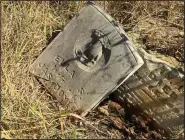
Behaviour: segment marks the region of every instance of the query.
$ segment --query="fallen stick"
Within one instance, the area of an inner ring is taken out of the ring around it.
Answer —
[[[103,132],[96,127],[94,126],[89,122],[80,116],[76,114],[72,113],[69,113],[68,115],[76,118],[82,120],[85,124],[89,125],[97,131],[102,134],[107,135],[107,134]]]

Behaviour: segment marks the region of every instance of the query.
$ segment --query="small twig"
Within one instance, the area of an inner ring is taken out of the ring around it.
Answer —
[[[184,26],[181,25],[170,21],[163,19],[159,19],[173,25],[174,26],[181,28],[179,29],[184,29]]]
[[[6,133],[15,132],[19,132],[31,130],[41,128],[45,126],[35,126],[37,127],[32,127],[23,129],[13,130],[6,130],[0,132],[2,133]]]
[[[80,116],[76,114],[70,113],[69,112],[69,116],[72,116],[83,121],[85,121],[83,122],[89,125],[97,131],[102,134],[107,135],[107,134],[103,132],[96,127],[94,126],[89,122]]]
[[[60,118],[61,131],[62,136],[64,136],[64,128],[65,122],[65,118]]]
[[[177,137],[184,132],[184,129],[182,129],[177,135]]]

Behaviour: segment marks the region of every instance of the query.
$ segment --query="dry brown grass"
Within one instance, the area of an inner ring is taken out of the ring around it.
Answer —
[[[46,91],[41,89],[39,85],[37,85],[34,77],[30,76],[29,71],[29,66],[42,51],[43,48],[46,47],[47,39],[51,36],[52,32],[55,32],[58,28],[63,27],[69,22],[69,17],[77,11],[80,4],[69,3],[64,6],[57,6],[54,2],[52,5],[48,2],[2,2],[2,72],[2,120],[4,125],[2,125],[3,129],[2,134],[5,138],[50,138],[54,136],[60,135],[60,130],[56,128],[59,124],[60,126],[59,120],[62,114],[59,108],[61,108],[56,105],[56,101],[49,96]]]
[[[97,134],[92,137],[88,128],[82,127],[86,129],[85,133],[81,133],[83,130],[68,121],[63,132],[61,125],[64,121],[64,118],[68,116],[63,110],[61,106],[47,92],[37,84],[35,78],[29,74],[29,65],[33,62],[46,46],[48,39],[52,37],[52,33],[63,29],[63,28],[75,14],[78,11],[82,8],[84,2],[69,2],[65,3],[59,2],[30,2],[26,1],[22,2],[10,2],[2,1],[2,42],[2,93],[2,119],[1,123],[2,137],[7,138],[25,138],[50,138],[65,137],[74,138],[78,137],[89,138],[100,138]],[[105,9],[124,26],[124,28],[130,32],[139,34],[138,40],[142,41],[145,39],[145,44],[150,49],[160,50],[164,48],[171,51],[165,53],[173,56],[178,50],[179,59],[182,59],[183,31],[184,27],[183,2],[141,2],[96,2]],[[148,43],[152,44],[153,46],[146,44]],[[163,36],[163,33],[168,35]]]
[[[164,2],[160,1],[152,2],[142,1],[139,1],[135,2],[122,2],[122,4],[119,3],[121,2],[110,2],[107,8],[110,14],[118,20],[124,27],[124,29],[129,30],[133,35],[133,33],[138,34],[138,40],[139,40],[145,45],[147,50],[157,51],[159,53],[169,56],[171,56],[177,59],[177,61],[184,61],[184,54],[183,56],[184,48],[184,12],[184,3],[179,1]]]

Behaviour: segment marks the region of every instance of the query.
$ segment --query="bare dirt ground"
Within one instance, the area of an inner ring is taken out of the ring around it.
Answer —
[[[143,139],[158,138],[164,138],[163,132],[154,127],[150,120],[135,112],[127,111],[133,109],[127,109],[112,101],[110,98],[105,101],[95,110],[90,112],[88,116],[84,119],[77,115],[72,113],[66,112],[62,107],[44,88],[37,84],[36,80],[29,72],[29,66],[39,55],[48,44],[65,26],[72,18],[83,6],[85,2],[31,2],[25,1],[15,2],[9,2],[3,1],[1,4],[1,14],[2,32],[1,30],[2,68],[1,109],[2,113],[0,126],[1,128],[1,137],[9,139],[15,139],[22,138],[26,139],[41,138],[116,138],[139,138]],[[169,56],[175,60],[170,62],[184,62],[184,51],[183,47],[184,43],[184,3],[179,1],[163,2],[158,1],[154,2],[139,1],[127,2],[103,2],[95,2],[101,7],[115,18],[123,27],[129,36],[134,42],[137,47],[143,47],[148,51],[158,52],[162,56]],[[176,135],[184,129],[179,127],[174,136],[177,138],[182,137]],[[177,68],[180,68],[177,63]]]

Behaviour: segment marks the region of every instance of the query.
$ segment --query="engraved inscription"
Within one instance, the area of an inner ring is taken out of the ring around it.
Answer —
[[[74,69],[72,73],[70,73],[71,78],[73,78],[75,72]]]
[[[73,77],[75,73],[74,69],[72,72],[68,69],[69,65],[70,64],[67,64],[64,69],[65,69],[65,70],[70,77],[70,78],[74,78]]]
[[[84,94],[84,89],[82,88],[80,89],[77,90],[77,91],[80,95]]]
[[[152,72],[151,74],[150,72],[149,77],[153,79],[154,77],[155,79],[155,76]]]
[[[83,94],[84,94],[84,89],[82,87],[80,93]]]
[[[47,76],[47,79],[50,80],[52,76],[52,74],[50,72]]]
[[[60,62],[62,59],[62,57],[57,55],[54,59],[55,62]]]
[[[126,83],[126,85],[121,85],[123,86],[119,87],[120,90],[118,91],[124,93],[124,96],[135,106],[139,106],[143,111],[154,119],[158,124],[162,126],[163,124],[167,125],[164,128],[167,130],[176,123],[174,122],[173,121],[174,124],[168,124],[168,123],[171,119],[172,121],[177,119],[182,111],[182,99],[179,98],[181,90],[183,90],[184,89],[182,77],[178,78],[177,79],[178,75],[171,72],[169,72],[170,69],[167,70],[162,72],[159,70],[156,71],[150,70],[150,73],[144,73],[143,69],[147,69],[144,71],[146,72],[148,68],[148,66],[146,67],[142,67],[139,71],[135,73],[134,77],[130,77],[130,81],[134,81],[133,84]],[[123,88],[129,86],[129,89],[133,89],[135,90],[131,90],[135,93],[130,92],[126,92],[130,90],[127,90],[124,92]],[[143,83],[143,87],[141,87],[135,88],[138,83],[139,83],[141,82]],[[142,93],[139,91],[141,90],[146,93],[149,96],[145,95],[141,97]],[[151,98],[151,101],[147,101],[148,96]],[[138,78],[140,79],[137,81],[133,79]],[[148,79],[144,77],[148,77],[150,79]],[[157,64],[156,67],[159,69]],[[149,82],[147,81],[152,81],[151,83]],[[123,95],[120,94],[122,98]],[[140,99],[142,99],[141,101],[140,103]],[[153,81],[155,84],[152,83]]]
[[[63,90],[60,90],[60,92],[58,92],[58,96],[63,98],[60,99],[65,100],[66,99],[65,94]]]
[[[44,67],[45,65],[46,64],[39,63],[38,66],[40,68]]]
[[[44,74],[47,75],[48,69],[47,67],[44,71]]]
[[[68,63],[65,67],[65,69],[68,73],[69,70],[68,69],[69,65]]]
[[[61,74],[63,73],[58,73],[57,72],[58,76],[60,76],[61,79],[64,83],[65,81],[65,77]]]
[[[57,69],[54,69],[54,73],[57,73]]]
[[[56,83],[54,87],[55,92],[56,91],[59,91],[61,87],[60,87],[58,83]]]

